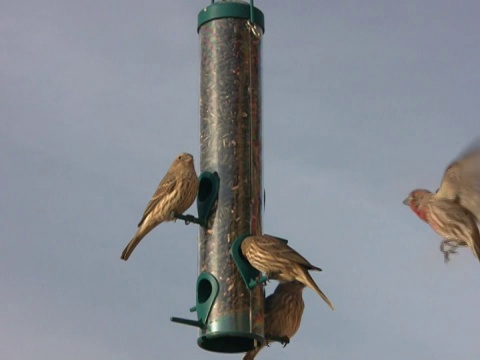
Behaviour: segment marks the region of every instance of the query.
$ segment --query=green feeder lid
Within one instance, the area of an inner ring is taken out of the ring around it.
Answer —
[[[253,6],[253,1],[248,2],[212,2],[212,4],[202,10],[198,15],[198,23],[197,32],[202,25],[212,20],[222,18],[235,18],[250,19],[255,24],[259,25],[265,33],[264,20],[264,15],[261,10]],[[251,12],[251,7],[253,7],[253,12]]]

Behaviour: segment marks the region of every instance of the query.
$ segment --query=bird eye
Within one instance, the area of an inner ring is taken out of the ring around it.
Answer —
[[[181,154],[178,158],[180,161],[182,159],[182,155]]]

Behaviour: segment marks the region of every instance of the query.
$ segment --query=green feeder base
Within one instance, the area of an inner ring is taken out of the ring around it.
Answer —
[[[209,333],[208,335],[200,336],[197,340],[198,345],[202,348],[209,351],[225,353],[238,353],[250,351],[260,344],[262,344],[265,340],[259,335],[249,333],[231,332],[219,332],[217,333]]]

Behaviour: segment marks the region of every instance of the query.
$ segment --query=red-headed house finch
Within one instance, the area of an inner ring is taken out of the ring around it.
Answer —
[[[440,188],[434,193],[424,189],[413,190],[405,200],[404,204],[408,205],[418,217],[426,222],[440,235],[444,238],[440,247],[445,256],[446,262],[450,253],[455,253],[454,249],[458,246],[468,246],[480,261],[480,236],[477,223],[480,219],[480,149],[478,142],[475,146],[471,146],[469,150],[448,166],[443,177]],[[453,250],[444,250],[445,245],[453,246]]]
[[[199,181],[194,166],[193,155],[186,153],[179,154],[171,165],[166,174],[159,184],[155,192],[145,210],[143,216],[138,225],[138,230],[126,247],[120,258],[126,261],[142,239],[147,234],[158,225],[163,222],[175,220],[173,213],[183,214],[194,202],[198,192]]]
[[[264,332],[267,345],[272,341],[280,341],[285,347],[290,341],[290,340],[296,333],[300,327],[302,315],[304,310],[304,302],[302,297],[302,293],[305,286],[303,283],[296,281],[279,283],[274,292],[267,297],[265,302]],[[246,353],[242,360],[253,360],[258,353],[266,345],[262,345]]]
[[[269,279],[274,279],[281,282],[298,281],[316,291],[329,306],[334,311],[334,306],[323,292],[318,287],[311,276],[308,271],[313,270],[321,271],[321,269],[313,265],[307,260],[283,241],[277,238],[267,235],[253,235],[245,238],[241,245],[241,250],[243,255],[254,268],[266,274]]]

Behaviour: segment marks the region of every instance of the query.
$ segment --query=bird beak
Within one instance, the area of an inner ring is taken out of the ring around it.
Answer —
[[[403,202],[403,204],[409,206],[410,204],[409,205],[410,201],[410,199],[408,196]]]

